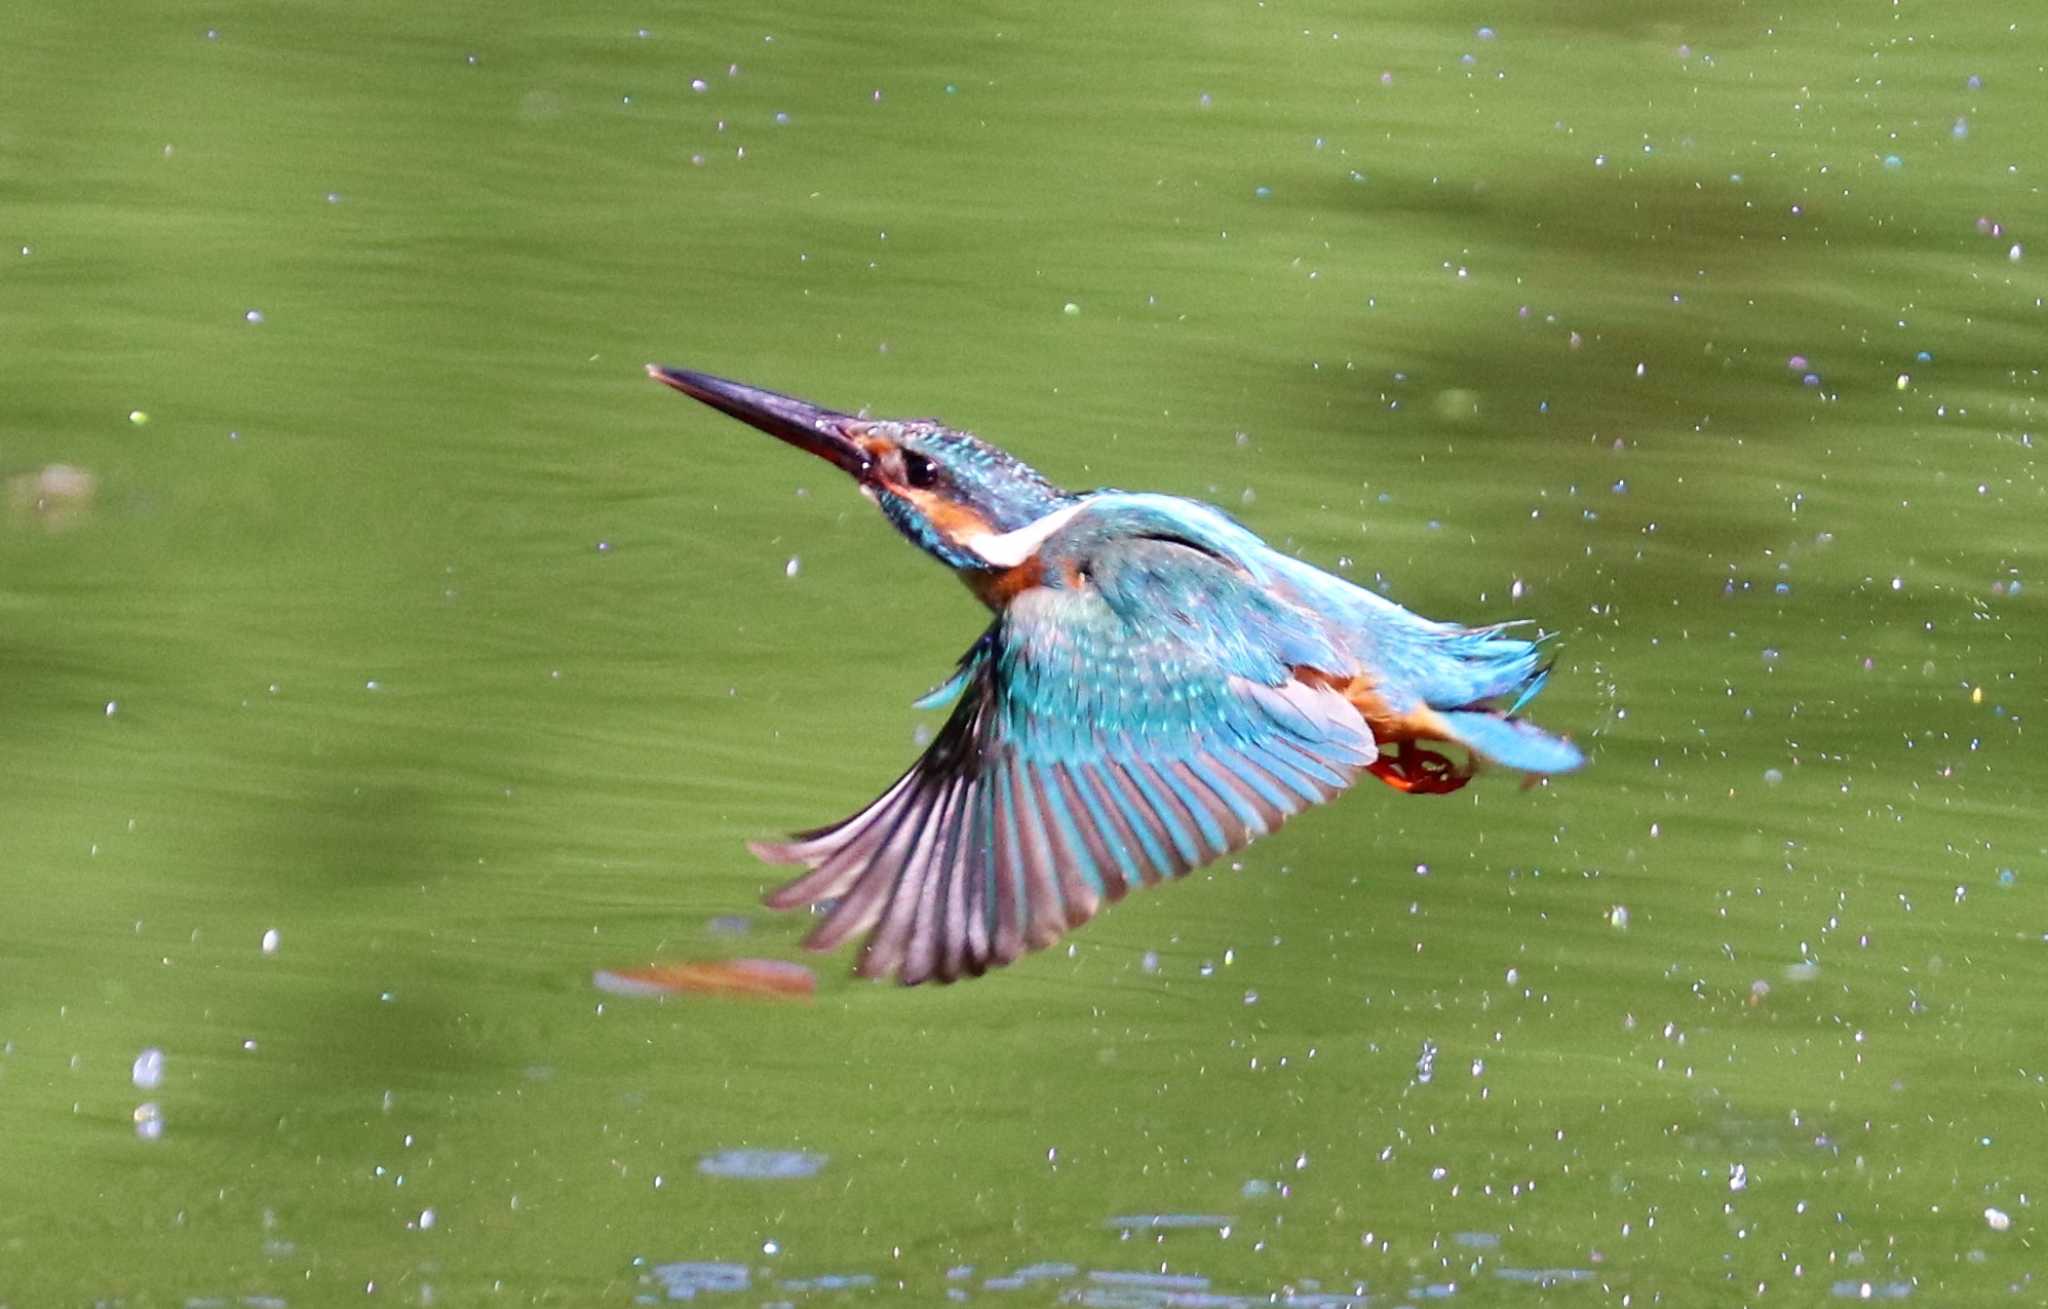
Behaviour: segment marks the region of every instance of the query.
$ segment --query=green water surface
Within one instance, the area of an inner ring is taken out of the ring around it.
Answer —
[[[2042,704],[2048,95],[2030,6],[1601,4],[452,5],[222,2],[18,6],[0,64],[0,1305],[1079,1303],[1109,1305],[2036,1303],[2048,1293],[2037,1195],[2048,1177],[2048,756],[2026,734]],[[1589,748],[1588,770],[1526,791],[1499,774],[1441,800],[1367,787],[1182,885],[1136,896],[1048,953],[953,989],[855,984],[826,956],[812,1004],[620,998],[591,975],[652,960],[797,957],[803,923],[755,907],[773,878],[741,841],[840,817],[881,789],[937,723],[908,702],[943,677],[984,621],[970,596],[892,533],[835,472],[646,382],[654,358],[886,415],[940,415],[1010,447],[1063,483],[1165,490],[1220,502],[1275,543],[1438,618],[1537,620],[1561,654],[1535,715]],[[721,1177],[736,1150],[796,1173]]]

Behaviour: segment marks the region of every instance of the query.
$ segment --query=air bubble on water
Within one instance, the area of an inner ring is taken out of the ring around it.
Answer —
[[[2018,243],[2014,243],[2008,251],[2008,259],[2013,262],[2017,262],[2021,260],[2023,256],[2023,246]]]
[[[1161,964],[1160,957],[1157,951],[1147,949],[1141,957],[1140,962],[1141,970],[1149,974],[1155,974],[1160,970]]]
[[[1525,584],[1521,579],[1517,578],[1512,583],[1510,589],[1511,599],[1518,600],[1522,598],[1525,592]]]
[[[262,935],[260,945],[261,953],[265,956],[274,956],[278,953],[281,943],[281,937],[278,929],[272,928],[266,930]]]
[[[801,568],[800,557],[792,556],[787,561],[784,568],[785,577],[793,579],[799,575]]]
[[[1259,1001],[1259,993],[1255,990],[1248,990],[1244,993],[1243,1000],[1243,1004],[1247,1006],[1256,1005]]]
[[[144,1090],[155,1090],[163,1083],[165,1056],[161,1048],[149,1047],[142,1050],[134,1060],[131,1071],[131,1081],[136,1088]]]
[[[1961,140],[1968,138],[1969,133],[1969,124],[1967,116],[1958,116],[1952,125],[1951,130],[1952,139]]]
[[[693,78],[690,83],[691,90],[696,93],[704,93],[708,91],[708,84],[703,78]]]
[[[430,1230],[436,1225],[437,1219],[436,1211],[429,1207],[422,1210],[417,1219],[417,1227],[421,1230]]]
[[[1198,97],[1198,107],[1205,109],[1210,108],[1212,104],[1212,98],[1210,94],[1206,92],[1201,92]]]
[[[261,325],[265,320],[265,316],[260,309],[250,308],[244,314],[245,321],[253,325]]]
[[[1765,770],[1762,776],[1764,781],[1767,785],[1776,786],[1784,780],[1784,775],[1781,769],[1774,767]]]
[[[146,1102],[135,1107],[132,1115],[136,1134],[141,1139],[147,1141],[156,1141],[162,1137],[164,1125],[160,1108],[156,1102]]]
[[[1608,910],[1607,921],[1612,928],[1618,931],[1626,931],[1630,923],[1630,912],[1626,905],[1614,905]]]

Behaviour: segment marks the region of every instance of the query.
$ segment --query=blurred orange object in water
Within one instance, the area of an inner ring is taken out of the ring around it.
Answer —
[[[817,987],[813,970],[798,964],[775,960],[742,958],[720,961],[660,963],[632,969],[600,970],[593,975],[593,982],[600,990],[619,995],[652,996],[683,994],[779,999],[810,998]]]

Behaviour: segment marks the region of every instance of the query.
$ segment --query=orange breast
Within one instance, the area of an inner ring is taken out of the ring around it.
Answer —
[[[1373,678],[1363,673],[1345,678],[1336,677],[1314,668],[1299,665],[1293,671],[1297,680],[1309,685],[1334,689],[1345,696],[1366,720],[1376,740],[1383,745],[1418,740],[1450,740],[1452,735],[1437,712],[1425,705],[1405,711],[1394,709],[1379,692]]]
[[[1032,558],[1015,567],[999,572],[970,571],[962,575],[970,590],[992,610],[1001,611],[1022,591],[1042,584],[1044,579],[1043,566],[1037,558]]]

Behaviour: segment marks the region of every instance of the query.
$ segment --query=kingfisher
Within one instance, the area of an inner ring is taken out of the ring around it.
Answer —
[[[1050,944],[1135,888],[1178,877],[1240,848],[1368,774],[1404,794],[1445,794],[1466,785],[1483,759],[1538,777],[1580,768],[1581,750],[1519,717],[1551,670],[1543,640],[1514,635],[1515,622],[1473,627],[1435,621],[1275,549],[1218,507],[1168,494],[1064,490],[1003,449],[934,419],[868,419],[701,372],[648,364],[651,378],[838,467],[904,536],[954,572],[994,616],[949,678],[916,706],[952,711],[923,754],[875,800],[842,821],[749,847],[762,860],[805,870],[765,897],[771,908],[820,907],[823,916],[804,944],[822,952],[866,933],[855,971],[908,984],[975,977]],[[1469,754],[1461,761],[1423,743],[1451,743]]]

